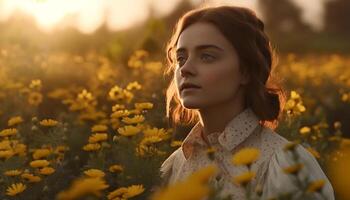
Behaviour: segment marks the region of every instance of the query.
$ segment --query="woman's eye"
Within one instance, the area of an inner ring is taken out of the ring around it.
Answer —
[[[207,62],[208,60],[209,62],[214,60],[215,58],[215,57],[209,54],[202,54],[201,57],[201,59]]]
[[[182,62],[186,60],[185,59],[184,57],[180,57],[180,56],[176,58],[177,63],[179,63],[181,65]]]

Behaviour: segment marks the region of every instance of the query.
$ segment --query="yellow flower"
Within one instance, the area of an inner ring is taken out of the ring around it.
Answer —
[[[69,189],[65,191],[61,192],[57,195],[57,199],[60,200],[70,200],[79,199],[87,195],[94,195],[100,197],[101,195],[101,191],[109,187],[109,185],[107,185],[105,181],[99,178],[82,178],[75,180]]]
[[[41,181],[41,178],[38,176],[33,175],[33,174],[28,173],[24,173],[20,175],[22,176],[21,177],[24,179],[26,179],[30,182],[37,182]]]
[[[123,89],[118,86],[114,86],[109,92],[109,98],[112,100],[120,100],[124,98]]]
[[[121,120],[125,123],[130,124],[135,124],[143,122],[145,119],[142,115],[135,115],[135,116],[131,118],[127,117],[125,117]]]
[[[122,166],[120,165],[113,165],[109,167],[109,171],[112,172],[116,172],[114,173],[119,172],[120,172],[124,170]]]
[[[288,142],[283,148],[284,151],[289,151],[289,150],[293,151],[300,142],[298,141],[294,141],[292,142]]]
[[[257,160],[260,155],[260,153],[259,149],[253,148],[243,148],[238,152],[234,154],[232,159],[232,163],[236,165],[248,165],[248,166]]]
[[[173,147],[181,146],[182,145],[182,141],[175,140],[171,142],[170,146]]]
[[[30,166],[36,168],[45,167],[49,165],[50,164],[49,161],[45,160],[35,160],[31,162],[30,161]]]
[[[325,183],[325,180],[324,180],[320,179],[322,180],[318,180],[311,182],[313,183],[310,183],[307,189],[307,192],[310,193],[315,192],[319,192],[323,187]]]
[[[33,155],[33,159],[37,160],[38,159],[42,159],[40,158],[47,157],[49,154],[50,156],[51,151],[48,149],[36,149],[33,154],[32,157]]]
[[[41,80],[39,79],[34,79],[36,80],[32,80],[29,86],[29,88],[39,91],[41,89],[42,85]]]
[[[31,105],[37,106],[41,103],[43,99],[43,95],[41,93],[37,92],[31,92],[28,97],[28,103]]]
[[[128,187],[122,187],[117,189],[113,191],[108,194],[108,199],[118,199],[118,196],[121,199],[126,199],[131,198],[140,194],[145,190],[143,186],[144,185],[132,185]]]
[[[153,108],[153,104],[151,103],[146,102],[144,103],[135,103],[134,105],[136,109],[141,110],[148,109],[152,109]]]
[[[85,170],[84,173],[86,175],[93,178],[101,178],[105,176],[105,173],[103,171],[96,169],[88,169],[90,170]]]
[[[39,171],[39,173],[45,175],[49,175],[55,172],[55,169],[50,167],[43,167],[45,168],[41,168]]]
[[[299,163],[288,167],[283,168],[284,173],[290,174],[294,174],[294,175],[298,173],[303,167],[303,165]]]
[[[17,129],[15,128],[10,128],[8,129],[4,129],[0,132],[0,136],[5,137],[14,135],[18,133]]]
[[[155,193],[151,196],[151,200],[176,200],[180,199],[193,200],[200,200],[208,196],[210,189],[208,183],[209,179],[216,173],[217,169],[214,165],[210,165],[206,167],[199,170],[195,172],[183,181],[180,181],[174,184]]]
[[[114,112],[111,114],[111,118],[118,118],[128,116],[131,114],[130,111],[129,111],[125,109],[126,110],[118,110]]]
[[[26,188],[26,185],[25,185],[21,183],[15,183],[17,184],[13,184],[9,187],[8,187],[6,191],[8,192],[6,194],[10,196],[14,196],[18,194],[23,192]]]
[[[140,132],[141,130],[140,128],[135,126],[130,125],[126,125],[128,126],[124,126],[123,128],[118,128],[119,135],[120,134],[124,136],[133,136]]]
[[[11,148],[10,141],[11,140],[4,140],[0,142],[0,150],[7,150]]]
[[[128,90],[136,89],[139,90],[143,87],[136,81],[129,83],[126,88]]]
[[[330,156],[331,159],[327,160],[327,167],[329,170],[330,180],[334,188],[336,188],[337,192],[337,196],[339,196],[339,199],[349,199],[350,197],[350,174],[345,172],[349,171],[350,161],[350,148],[349,146],[347,147],[343,147],[339,149],[333,151],[331,155]]]
[[[104,132],[108,130],[108,127],[105,125],[97,124],[99,125],[94,125],[91,129],[92,132]]]
[[[125,105],[120,104],[116,104],[112,107],[112,111],[115,112],[121,109],[125,109]]]
[[[97,134],[92,134],[94,135],[90,136],[88,141],[90,142],[88,143],[96,143],[98,142],[107,140],[107,133],[95,133]]]
[[[164,128],[159,129],[155,127],[153,128],[146,128],[143,132],[145,137],[157,136],[158,137],[162,138],[163,140],[168,139],[170,135],[168,134],[167,133],[164,129]]]
[[[303,127],[299,130],[300,135],[301,134],[302,135],[306,135],[311,132],[311,131],[310,127],[305,126]]]
[[[297,99],[300,99],[300,96],[296,91],[292,90],[291,93],[291,99],[295,99],[293,100]]]
[[[22,117],[20,116],[15,116],[17,117],[13,117],[8,120],[8,126],[12,126],[17,125],[23,122],[24,121]]]
[[[17,176],[21,174],[23,172],[20,170],[9,170],[5,172],[4,171],[4,175],[9,176]]]
[[[26,148],[27,148],[25,144],[16,144],[14,148],[13,149],[14,153],[19,155],[20,156],[25,156],[26,154]]]
[[[101,147],[102,146],[98,143],[90,143],[86,145],[84,145],[83,150],[88,151],[95,151],[100,149]]]
[[[51,119],[43,119],[45,120],[41,120],[40,123],[39,121],[40,125],[48,127],[52,127],[57,125],[58,123],[58,121]]]
[[[307,150],[316,158],[320,158],[320,156],[319,152],[314,149],[310,147],[308,147]]]
[[[13,150],[4,150],[0,151],[0,158],[6,158],[7,159],[13,156],[15,153]]]
[[[239,175],[234,177],[233,179],[234,183],[236,183],[238,185],[242,185],[244,186],[256,176],[256,173],[251,171],[246,171],[248,172],[245,172]]]

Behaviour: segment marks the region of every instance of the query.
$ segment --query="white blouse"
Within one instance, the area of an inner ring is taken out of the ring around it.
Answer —
[[[245,192],[243,188],[237,185],[232,182],[232,177],[236,176],[248,170],[246,166],[236,166],[231,163],[232,155],[244,147],[250,147],[257,148],[261,151],[259,159],[252,164],[252,171],[256,172],[256,176],[252,181],[253,186],[259,184],[262,186],[262,199],[268,199],[284,193],[298,191],[293,175],[284,173],[283,168],[288,167],[294,164],[291,153],[286,152],[282,149],[289,141],[275,132],[271,128],[260,126],[258,118],[250,108],[248,108],[236,116],[228,123],[223,132],[216,132],[208,135],[208,141],[212,147],[216,149],[214,161],[209,159],[206,152],[208,146],[201,136],[202,127],[199,122],[192,128],[180,147],[171,154],[162,164],[160,170],[164,183],[170,185],[176,182],[184,179],[195,171],[208,165],[213,164],[217,165],[221,173],[216,177],[211,179],[211,183],[218,186],[223,186],[220,196],[224,197],[229,195],[236,200],[241,200],[245,199]],[[332,186],[316,160],[303,146],[297,144],[296,151],[299,155],[300,161],[304,165],[298,176],[302,178],[309,177],[309,181],[322,179],[326,181],[322,189],[321,192],[326,199],[334,200],[334,194]],[[323,199],[320,194],[315,194],[313,199]]]

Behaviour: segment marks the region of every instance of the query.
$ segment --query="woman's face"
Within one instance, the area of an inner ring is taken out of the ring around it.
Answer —
[[[207,23],[195,23],[188,27],[180,34],[176,48],[175,58],[177,62],[175,72],[175,81],[177,88],[178,95],[183,106],[189,109],[199,109],[235,100],[238,94],[242,95],[242,84],[246,83],[246,79],[241,73],[239,69],[239,60],[235,49],[230,43],[214,25]],[[201,88],[180,90],[183,83],[193,83]]]

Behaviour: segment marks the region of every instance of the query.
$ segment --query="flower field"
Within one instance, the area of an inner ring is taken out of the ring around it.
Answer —
[[[199,200],[210,193],[212,199],[218,199],[215,192],[207,182],[216,169],[211,167],[194,174],[187,180],[171,187],[165,188],[160,186],[159,166],[166,157],[181,145],[181,140],[186,133],[177,131],[168,126],[165,116],[165,89],[168,83],[163,75],[164,65],[158,56],[141,49],[133,51],[126,59],[114,60],[102,54],[95,52],[76,54],[64,52],[36,53],[17,45],[10,45],[0,49],[0,196],[4,200],[17,199],[35,200],[70,199],[146,199],[159,200],[184,199]],[[337,199],[350,199],[350,176],[346,171],[350,166],[350,122],[350,56],[338,54],[300,55],[290,53],[279,57],[279,61],[275,73],[281,80],[286,91],[286,102],[281,120],[276,131],[293,142],[284,149],[291,152],[296,145],[301,144],[316,158],[330,179],[336,193]],[[232,178],[233,184],[238,184],[247,189],[247,199],[259,199],[259,188],[249,188],[249,181],[256,175],[252,170]],[[248,165],[259,157],[259,152],[253,149],[246,149],[233,156],[232,164]],[[313,182],[305,182],[299,186],[306,199],[319,191],[323,185],[323,179]],[[296,162],[296,164],[285,169],[285,173],[295,176],[304,164]],[[189,185],[194,189],[188,190]]]

